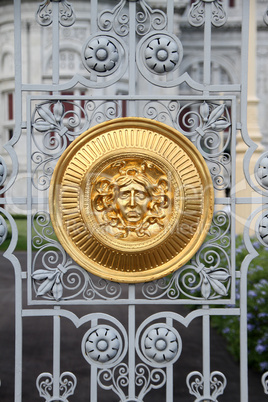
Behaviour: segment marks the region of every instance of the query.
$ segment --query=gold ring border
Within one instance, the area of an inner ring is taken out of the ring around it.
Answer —
[[[136,117],[128,117],[116,119],[102,123],[89,129],[79,136],[63,153],[59,160],[52,176],[49,193],[49,209],[51,217],[51,221],[59,241],[70,256],[80,265],[93,274],[112,281],[124,283],[133,283],[146,282],[156,280],[173,273],[176,270],[185,264],[198,250],[202,244],[207,234],[213,217],[214,199],[213,185],[208,168],[204,161],[202,156],[189,139],[173,128],[163,123],[149,119]],[[149,130],[154,130],[158,133],[173,140],[177,144],[188,154],[196,167],[201,179],[205,191],[202,223],[187,246],[183,250],[182,255],[167,262],[160,266],[145,271],[123,272],[104,267],[90,260],[84,255],[77,251],[76,246],[67,239],[61,223],[59,226],[58,213],[57,197],[56,189],[59,183],[58,179],[62,177],[65,169],[63,161],[68,157],[69,161],[78,151],[87,140],[100,136],[104,132],[132,127],[132,126]]]

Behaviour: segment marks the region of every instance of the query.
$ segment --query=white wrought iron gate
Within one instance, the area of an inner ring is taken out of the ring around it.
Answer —
[[[24,70],[26,54],[22,52],[23,2],[14,0],[15,58],[15,129],[12,137],[5,146],[6,155],[0,159],[2,191],[6,208],[1,208],[1,242],[5,240],[9,223],[12,235],[3,257],[14,266],[16,303],[15,312],[16,347],[15,354],[15,400],[82,401],[204,401],[230,400],[227,377],[231,374],[211,365],[210,322],[212,316],[240,316],[240,384],[236,385],[241,402],[248,402],[247,323],[247,273],[250,262],[259,254],[251,236],[266,247],[268,208],[261,203],[267,195],[268,187],[263,171],[267,166],[267,152],[254,159],[256,146],[247,133],[247,79],[250,0],[242,1],[241,74],[236,83],[220,73],[213,34],[218,39],[227,19],[227,3],[219,0],[175,1],[131,0],[109,1],[47,0],[31,3],[27,10],[28,18],[36,13],[35,40],[42,46],[30,73]],[[99,123],[125,116],[141,117],[159,121],[177,129],[193,143],[207,163],[215,190],[215,209],[212,224],[206,240],[193,258],[175,273],[159,280],[138,285],[114,283],[91,275],[71,259],[55,237],[48,210],[48,190],[55,165],[65,149],[83,132]],[[41,326],[41,332],[32,333],[33,338],[51,325],[53,348],[47,347],[52,338],[42,340],[43,347],[36,355],[36,367],[30,380],[27,371],[29,356],[23,354],[24,324],[29,318]],[[11,203],[25,206],[27,214],[27,263],[22,253],[15,252],[18,233],[15,221],[9,211]],[[241,266],[236,266],[236,222],[242,208],[253,205],[251,214],[244,219],[243,237],[247,252]],[[242,143],[246,151],[243,163],[245,181],[256,195],[239,196],[236,177],[237,149]],[[15,150],[16,143],[24,145],[27,153],[26,180],[27,194],[8,195],[18,186],[20,162]],[[37,385],[31,397],[22,397],[26,381]],[[191,40],[201,36],[202,48],[197,59]],[[34,82],[34,68],[42,69],[42,82]],[[268,374],[262,377],[264,387],[263,398],[268,392]],[[6,158],[13,162],[7,167]]]

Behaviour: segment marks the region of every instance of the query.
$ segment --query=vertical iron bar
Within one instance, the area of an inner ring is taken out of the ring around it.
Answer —
[[[60,380],[60,316],[58,315],[54,315],[53,320],[54,327],[53,340],[53,397],[55,398],[59,398],[60,396],[59,382]],[[55,306],[55,310],[59,310],[60,308]]]
[[[27,59],[27,83],[30,83],[31,81],[31,48],[30,50],[31,44],[31,39],[30,41],[31,35],[31,27],[30,22],[27,22],[26,25],[26,35]]]
[[[12,144],[16,143],[20,136],[21,131],[22,111],[21,87],[22,83],[21,58],[21,0],[14,0],[14,31],[15,73],[15,128],[14,135],[12,139]],[[22,339],[23,335],[22,330],[22,317],[21,313],[22,309],[22,278],[18,276],[18,272],[15,271],[15,344],[15,375],[14,398],[15,402],[20,402],[22,395]]]
[[[31,123],[31,102],[29,98],[28,98],[26,103],[27,107],[27,116],[26,114],[27,122],[27,143],[26,141],[27,147],[27,270],[28,274],[27,281],[27,288],[28,300],[32,300],[32,288],[31,284],[32,278],[31,279],[32,269],[32,174],[31,176],[32,164],[31,156],[32,150]]]
[[[135,55],[136,43],[136,2],[130,1],[129,4],[129,95],[135,97],[136,83],[136,59]],[[128,112],[130,116],[136,116],[136,107],[135,100],[130,100],[128,107]]]
[[[231,109],[231,120],[232,124],[231,129],[231,164],[232,168],[231,173],[231,189],[230,193],[231,203],[230,207],[231,209],[231,218],[230,216],[231,222],[231,266],[233,278],[236,278],[236,240],[235,242],[236,236],[236,142],[236,138],[237,126],[236,128],[237,120],[237,103],[232,100]],[[231,298],[235,300],[236,290],[236,284],[237,283],[233,282],[231,292]]]
[[[205,15],[204,36],[204,62],[203,69],[204,67],[203,75],[204,85],[209,85],[211,82],[211,26],[212,8],[212,4],[207,2],[205,4],[204,2],[205,10]]]
[[[128,396],[130,400],[135,398],[135,305],[133,304],[129,304],[128,311],[128,333],[129,343],[128,348],[129,352],[129,394]],[[135,285],[129,285],[129,300],[134,300],[135,298]]]
[[[90,401],[92,402],[97,401],[97,368],[95,365],[91,365],[90,370]],[[95,319],[91,321],[92,328],[98,325],[98,321],[99,320]]]
[[[173,402],[173,365],[168,365],[166,369],[167,380],[166,383],[166,401],[169,402]],[[172,327],[173,325],[173,319],[171,318],[167,318],[166,322],[167,324],[168,325]]]
[[[209,401],[210,391],[210,318],[209,314],[206,314],[206,311],[204,311],[205,315],[204,313],[202,320],[203,320],[203,367],[204,389],[204,398],[208,398]],[[204,310],[209,310],[209,306],[204,306]]]
[[[93,34],[97,32],[97,28],[98,8],[98,0],[91,0],[91,5],[90,14],[91,20],[91,34]]]
[[[59,2],[53,0],[52,5],[52,14],[53,18],[52,27],[53,32],[52,33],[53,58],[52,69],[52,80],[54,85],[58,85],[59,83]]]
[[[240,294],[240,307],[241,311],[240,322],[240,377],[241,401],[246,402],[248,401],[248,351],[247,328],[247,269],[241,269],[244,267],[241,267]],[[242,131],[247,137],[247,105],[248,73],[248,53],[249,31],[248,33],[249,25],[250,0],[244,0],[242,6],[242,39],[241,62],[241,81],[242,85],[241,94],[241,115]]]
[[[173,33],[174,27],[174,0],[167,0],[167,15],[168,21],[167,28],[169,33]]]

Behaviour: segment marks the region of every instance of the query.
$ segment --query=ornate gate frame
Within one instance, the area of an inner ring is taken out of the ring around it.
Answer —
[[[210,318],[214,315],[240,315],[241,363],[241,402],[248,402],[247,369],[247,273],[250,262],[258,253],[251,241],[250,234],[254,231],[259,242],[264,244],[260,229],[267,219],[267,207],[261,205],[268,188],[256,172],[268,155],[264,152],[252,169],[251,163],[256,146],[247,133],[247,66],[248,54],[249,0],[243,1],[242,31],[241,79],[239,83],[224,85],[211,83],[212,27],[222,27],[226,21],[226,13],[220,0],[198,0],[192,4],[189,13],[189,24],[195,27],[204,27],[203,82],[195,82],[187,72],[180,74],[180,64],[183,57],[183,45],[174,33],[174,1],[168,0],[166,13],[159,9],[151,8],[146,1],[121,0],[114,6],[98,12],[98,0],[91,0],[90,36],[85,41],[81,53],[85,75],[76,74],[67,82],[61,82],[59,66],[60,42],[60,28],[75,25],[75,1],[71,4],[66,0],[42,1],[37,12],[37,21],[43,29],[51,25],[53,38],[51,84],[27,84],[22,81],[21,20],[21,0],[14,0],[15,32],[15,97],[16,125],[14,135],[5,147],[12,160],[12,172],[7,172],[5,160],[1,157],[3,193],[16,184],[19,164],[14,147],[22,135],[27,135],[27,191],[28,237],[27,268],[23,267],[14,252],[19,234],[14,220],[6,210],[1,208],[2,241],[7,233],[7,221],[11,224],[12,238],[3,256],[13,264],[15,273],[16,315],[16,345],[15,402],[22,401],[22,347],[23,321],[25,317],[52,317],[54,330],[53,373],[41,373],[36,381],[40,397],[48,401],[66,401],[74,394],[77,380],[73,372],[60,372],[61,319],[65,317],[78,327],[88,324],[81,342],[82,354],[91,367],[90,401],[97,401],[98,386],[117,396],[120,401],[142,401],[151,390],[166,386],[166,401],[173,402],[173,366],[179,358],[183,345],[177,325],[187,326],[195,319],[201,316],[203,325],[203,370],[190,372],[186,379],[189,392],[196,401],[215,401],[224,391],[227,382],[224,373],[210,371]],[[55,163],[69,143],[88,128],[99,122],[122,116],[122,102],[127,102],[127,114],[163,121],[177,129],[189,138],[203,156],[209,167],[215,190],[215,213],[209,236],[198,252],[187,265],[165,279],[142,285],[122,285],[96,279],[77,265],[66,253],[54,236],[47,208],[47,192]],[[244,227],[244,240],[248,253],[241,266],[236,268],[235,254],[236,222],[236,206],[252,204],[261,204],[249,217]],[[236,138],[239,132],[248,149],[244,159],[244,174],[248,184],[257,193],[255,198],[238,197],[236,189]],[[106,313],[88,313],[80,317],[72,311],[72,306],[98,306],[99,310],[112,306],[124,305],[128,312],[127,328],[116,318]],[[163,306],[167,311],[154,313],[136,327],[136,309],[145,305]],[[91,95],[74,96],[60,94],[75,87],[91,90]],[[186,316],[167,310],[172,306],[196,306]],[[124,78],[125,94],[113,93],[115,84]],[[237,282],[240,295],[240,307],[235,307]],[[25,282],[27,287],[27,302],[23,302],[22,287]],[[189,88],[187,95],[179,94],[183,84]],[[143,83],[153,90],[149,95],[142,90]],[[263,384],[268,394],[267,372],[263,377]],[[224,192],[227,187],[231,188],[231,196],[225,197]],[[66,105],[71,105],[72,115],[68,116]],[[103,53],[110,55],[105,65]],[[37,205],[37,214],[31,213]]]

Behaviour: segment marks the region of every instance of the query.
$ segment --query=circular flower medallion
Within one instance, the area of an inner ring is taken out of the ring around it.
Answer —
[[[260,185],[266,189],[268,189],[268,155],[266,152],[265,154],[261,156],[257,162],[256,166],[255,171],[256,178]]]
[[[7,174],[7,169],[6,165],[4,161],[1,157],[0,155],[0,184],[1,186],[4,182],[6,178]]]
[[[7,225],[3,217],[1,215],[0,218],[0,245],[5,241],[8,231]]]
[[[159,74],[169,72],[173,70],[177,67],[181,60],[182,54],[182,48],[179,49],[179,45],[174,39],[169,36],[165,35],[159,35],[148,43],[145,52],[145,62],[147,67],[152,71]]]
[[[89,40],[84,47],[83,54],[83,63],[85,67],[89,70],[94,70],[99,74],[104,75],[108,74],[116,69],[119,58],[119,54],[118,49],[116,45],[113,40],[108,37],[103,37],[99,36]]]
[[[268,215],[264,215],[259,224],[259,236],[262,243],[267,247],[268,245]]]
[[[144,354],[150,362],[154,363],[158,363],[160,365],[165,365],[169,363],[173,363],[177,360],[180,355],[181,351],[181,339],[177,331],[173,328],[168,327],[164,324],[156,324],[156,325],[149,327],[145,333],[142,340],[143,346],[142,346]]]
[[[91,329],[84,337],[82,344],[82,348],[83,354],[86,359],[89,363],[106,364],[114,363],[120,355],[122,350],[122,342],[121,337],[115,329],[108,326],[101,325]]]

